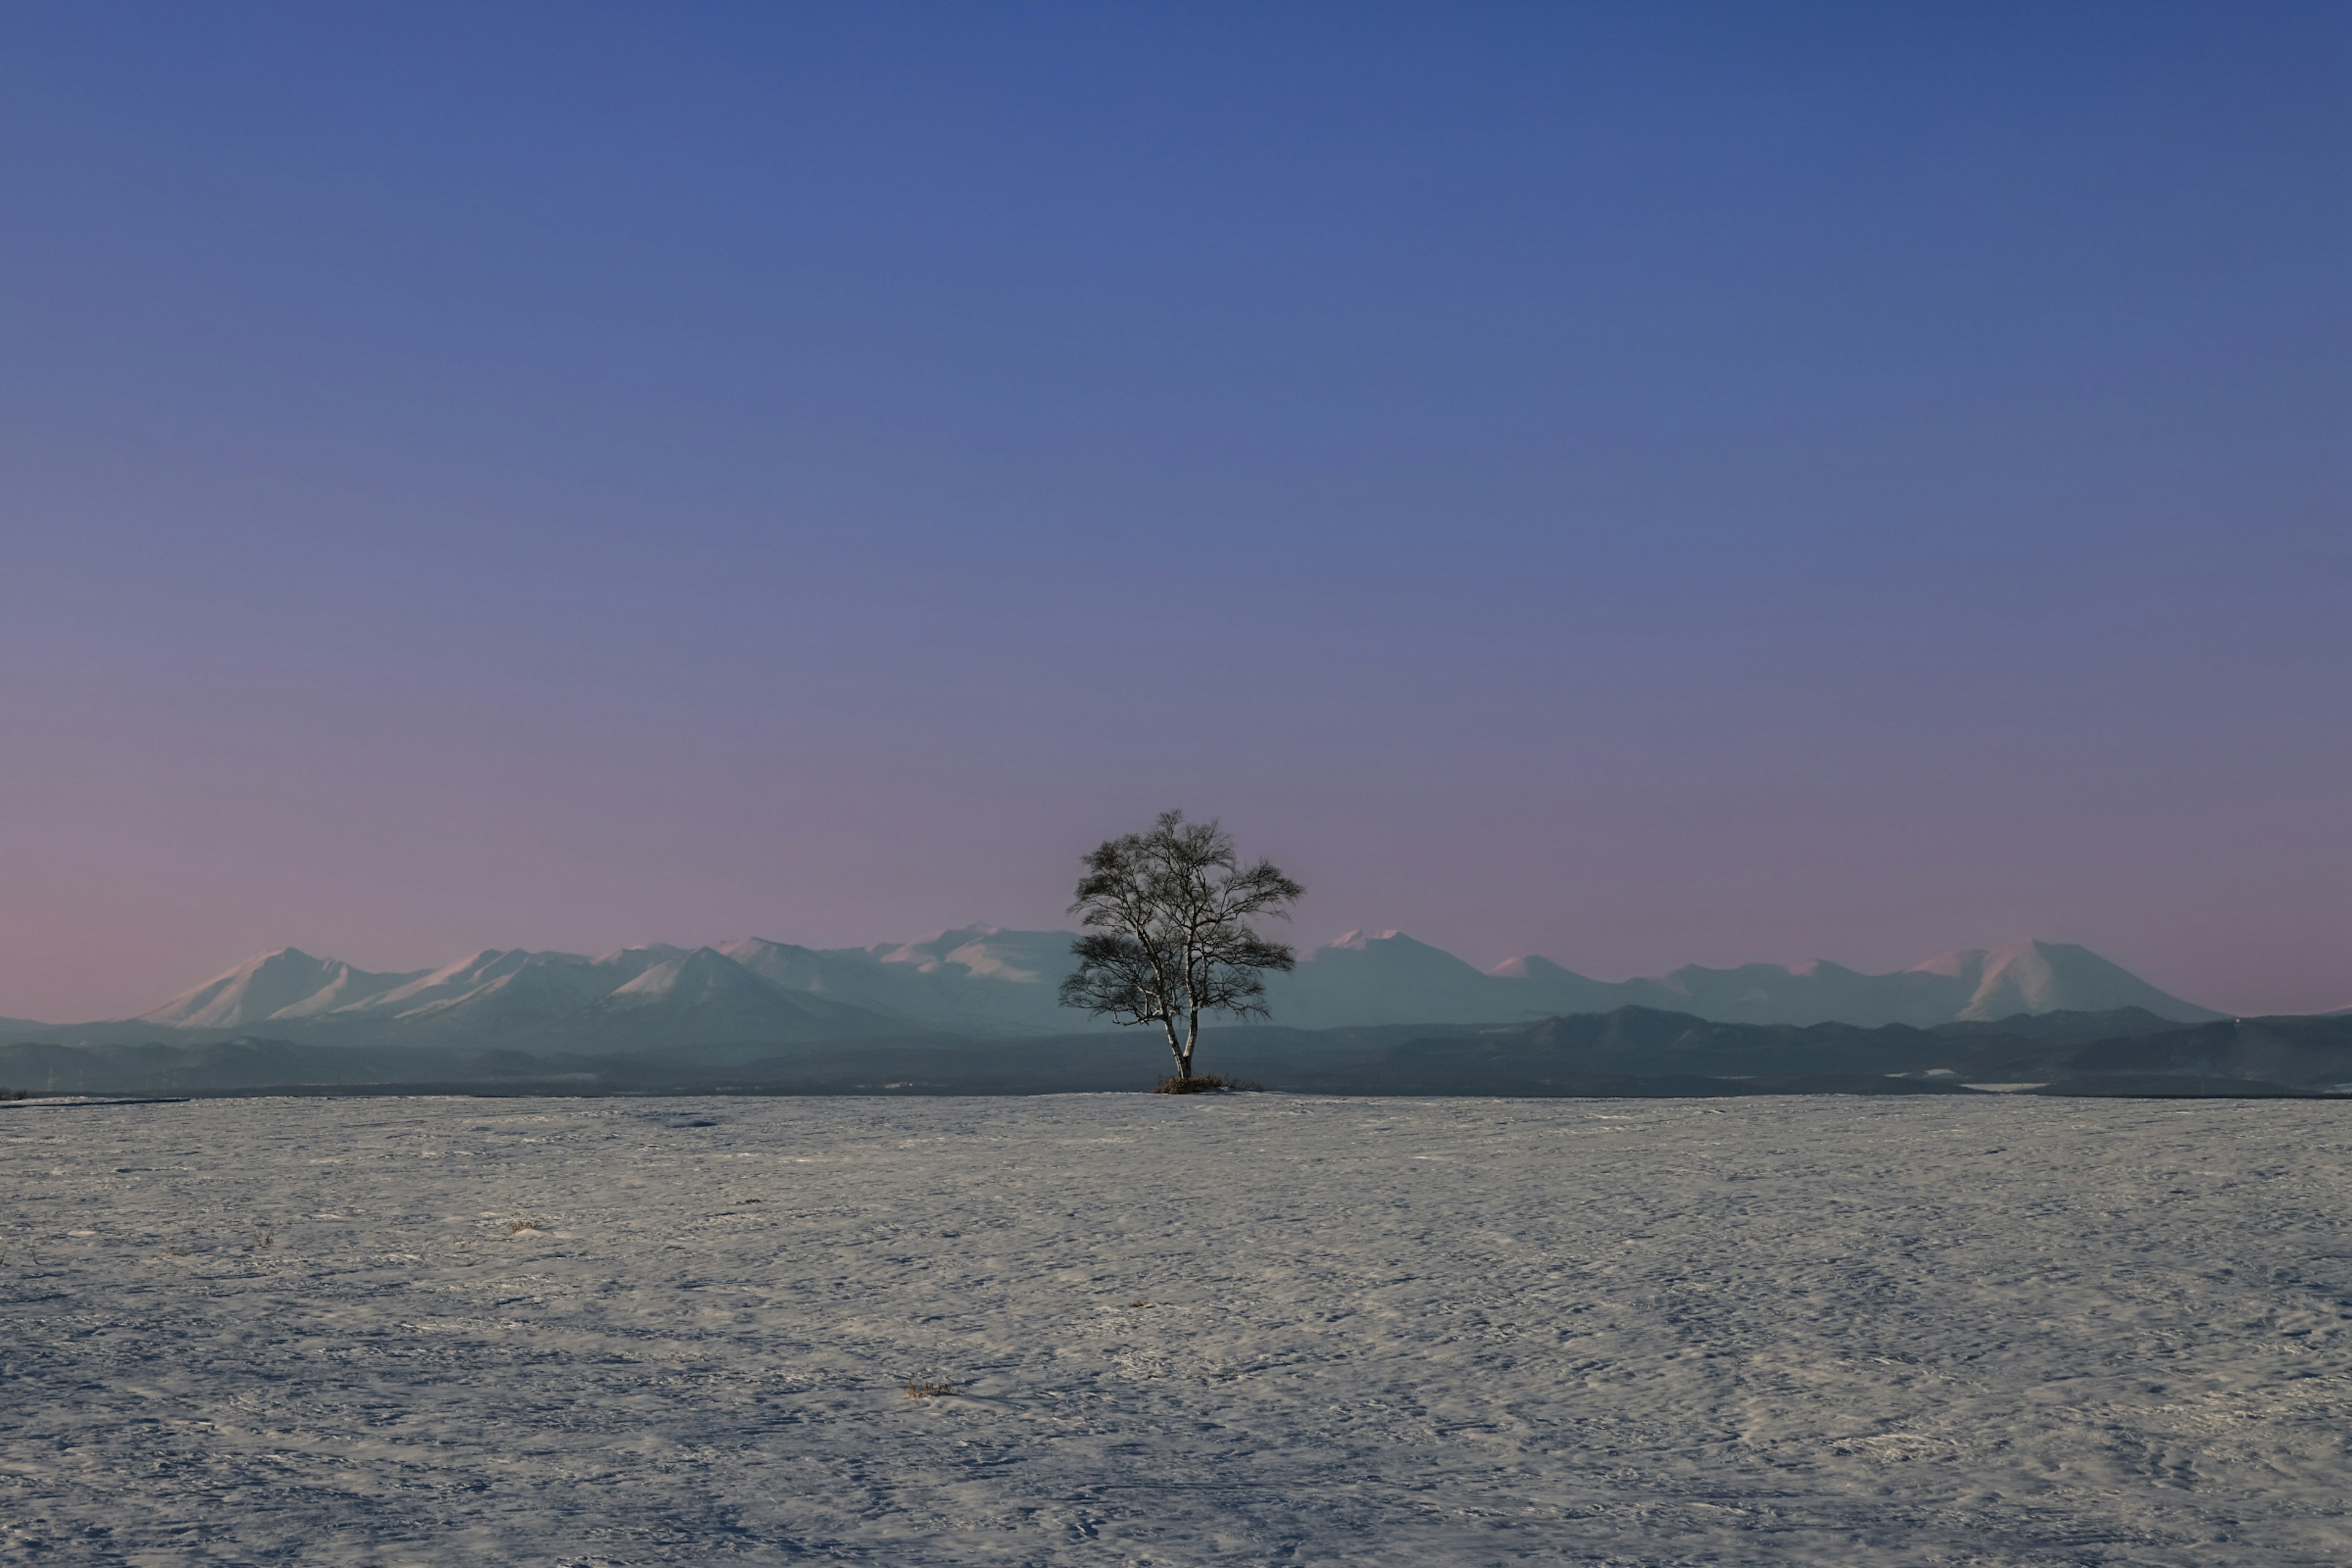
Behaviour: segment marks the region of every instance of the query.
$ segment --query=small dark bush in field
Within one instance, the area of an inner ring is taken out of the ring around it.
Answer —
[[[1152,1092],[1162,1094],[1188,1094],[1257,1090],[1262,1087],[1255,1083],[1245,1083],[1216,1074],[1171,1077],[1160,1082]]]
[[[763,1202],[761,1197],[747,1197],[740,1202],[744,1205],[758,1205]]]
[[[950,1395],[958,1392],[959,1385],[950,1383],[918,1380],[908,1382],[906,1386],[906,1393],[908,1398],[930,1398]]]
[[[257,1248],[268,1248],[278,1245],[274,1234],[264,1230],[256,1232],[253,1245]]]
[[[536,1219],[520,1218],[509,1221],[504,1227],[507,1235],[513,1236],[527,1234],[544,1234],[544,1226]]]

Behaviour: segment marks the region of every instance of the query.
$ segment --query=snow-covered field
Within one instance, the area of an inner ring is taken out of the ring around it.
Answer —
[[[34,1563],[2352,1563],[2352,1109],[2338,1103],[1820,1098],[1707,1101],[1429,1101],[1071,1096],[1029,1100],[257,1100],[0,1109],[0,1558]],[[955,1384],[951,1396],[909,1398],[910,1379]]]

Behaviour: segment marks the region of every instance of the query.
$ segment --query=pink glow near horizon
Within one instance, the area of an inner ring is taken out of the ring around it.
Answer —
[[[1647,9],[933,12],[919,30],[855,7],[582,13],[556,35],[520,13],[284,12],[279,17],[42,7],[0,19],[0,1016],[121,1017],[278,945],[405,970],[491,945],[583,950],[740,936],[859,945],[974,921],[1058,926],[1080,851],[1170,805],[1216,816],[1307,883],[1297,939],[1394,926],[1483,965],[1531,951],[1601,978],[1761,959],[1882,970],[2029,936],[2079,942],[2190,1001],[2246,1013],[2352,1005],[2352,490],[2346,479],[2350,39],[2338,15],[2293,8],[1891,10],[1864,21],[1759,9],[1696,30]]]

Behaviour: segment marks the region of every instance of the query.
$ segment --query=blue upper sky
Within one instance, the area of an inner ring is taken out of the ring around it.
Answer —
[[[290,942],[387,969],[485,944],[595,948],[640,938],[873,941],[964,921],[1056,921],[1082,847],[1171,804],[1217,816],[1310,885],[1300,936],[1396,925],[1486,963],[1529,950],[1606,976],[1685,961],[1823,956],[1872,967],[2026,935],[2084,942],[2194,1000],[2246,1010],[2352,1005],[2352,547],[2345,435],[2352,405],[2352,12],[2337,5],[148,6],[11,6],[0,46],[0,1014],[127,1012],[257,949]]]

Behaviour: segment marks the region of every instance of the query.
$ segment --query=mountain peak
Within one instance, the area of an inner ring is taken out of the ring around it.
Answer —
[[[2081,945],[2027,939],[1986,952],[1973,994],[1956,1016],[1962,1021],[1992,1020],[2025,1013],[2061,1011],[2105,1012],[2137,1005],[2163,1016],[2198,1022],[2211,1021],[2223,1016],[2174,998]]]
[[[1383,948],[1419,953],[1443,952],[1443,951],[1412,937],[1399,929],[1361,929],[1347,931],[1324,946],[1321,951],[1342,950],[1359,952],[1370,952]]]
[[[1492,976],[1507,979],[1549,981],[1563,978],[1582,982],[1585,977],[1546,957],[1535,954],[1527,954],[1507,960],[1484,972]]]
[[[1942,953],[1910,967],[1904,973],[1937,975],[1948,978],[1958,979],[1980,973],[1989,951],[1982,949],[1961,949]]]
[[[1055,983],[1068,968],[1071,932],[1022,931],[983,923],[940,931],[900,945],[879,944],[865,951],[883,964],[911,964],[919,973],[992,979],[1024,984]]]
[[[236,1027],[274,1017],[298,1018],[316,1016],[383,991],[413,978],[410,974],[383,975],[360,971],[341,961],[320,959],[289,946],[257,956],[139,1016],[135,1021],[176,1027]]]
[[[649,967],[612,992],[611,997],[660,997],[739,989],[746,985],[761,991],[772,989],[743,966],[708,945],[682,952]]]

